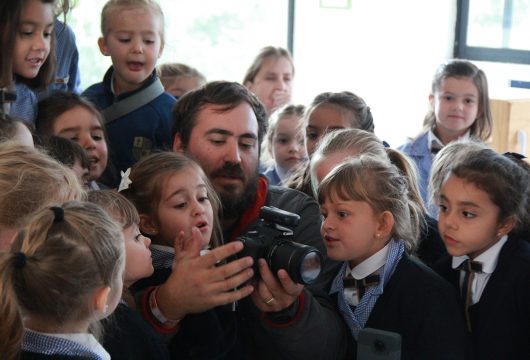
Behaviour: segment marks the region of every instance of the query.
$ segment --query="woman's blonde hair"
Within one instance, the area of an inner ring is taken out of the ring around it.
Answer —
[[[284,57],[290,62],[292,70],[292,76],[294,77],[295,72],[294,67],[292,56],[288,50],[281,47],[265,46],[267,47],[262,48],[251,64],[244,76],[242,84],[246,86],[247,82],[253,83],[262,66],[266,59],[272,58],[277,59]]]
[[[91,321],[95,318],[91,297],[94,291],[103,286],[113,287],[118,283],[122,273],[124,258],[124,243],[121,230],[116,223],[110,220],[107,213],[97,205],[83,202],[71,201],[59,207],[44,208],[37,212],[26,227],[19,234],[9,252],[0,253],[0,316],[2,320],[0,350],[3,355],[13,353],[20,350],[20,341],[23,331],[21,314],[25,316],[35,316],[59,327],[80,321]]]
[[[5,142],[0,144],[0,227],[14,228],[24,226],[33,213],[51,203],[59,203],[69,200],[79,200],[84,197],[85,193],[78,181],[74,172],[38,150],[12,142]]]

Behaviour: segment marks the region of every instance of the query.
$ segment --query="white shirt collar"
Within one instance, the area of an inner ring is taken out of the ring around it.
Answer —
[[[505,234],[499,241],[483,253],[472,260],[482,263],[482,272],[490,274],[494,272],[495,269],[498,262],[498,258],[501,250],[509,237]],[[452,268],[455,269],[456,268],[467,259],[470,257],[464,254],[463,256],[453,257],[452,260]]]
[[[376,272],[385,265],[388,253],[390,241],[387,245],[370,257],[359,264],[352,269],[348,268],[348,272],[351,272],[352,276],[357,280],[362,279]]]
[[[444,147],[445,145],[434,133],[432,129],[430,129],[427,134],[428,147],[431,152],[433,147],[436,147],[440,149]],[[459,140],[468,140],[470,136],[470,133],[468,129],[462,136],[458,137]]]

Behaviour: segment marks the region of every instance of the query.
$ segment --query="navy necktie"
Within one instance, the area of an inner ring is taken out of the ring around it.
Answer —
[[[469,307],[471,303],[472,297],[472,293],[471,288],[475,273],[482,273],[482,263],[466,259],[457,269],[464,271],[464,278],[462,283],[461,292],[462,299],[464,300],[464,308],[467,326],[469,331],[471,332],[471,324],[469,314]]]

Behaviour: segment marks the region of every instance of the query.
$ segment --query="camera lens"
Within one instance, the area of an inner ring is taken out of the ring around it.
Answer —
[[[288,273],[292,280],[300,284],[309,285],[315,282],[320,274],[321,268],[322,256],[316,248],[290,241],[285,240],[281,240],[274,243],[269,249],[266,259],[275,275],[279,269],[285,269]]]
[[[316,252],[310,252],[306,254],[301,263],[300,270],[300,274],[304,284],[312,284],[318,277],[321,271],[321,258],[320,253]]]

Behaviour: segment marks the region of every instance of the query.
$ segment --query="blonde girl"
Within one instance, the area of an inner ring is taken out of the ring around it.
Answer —
[[[441,255],[447,253],[438,232],[437,221],[426,213],[417,183],[417,174],[414,165],[411,160],[402,153],[387,146],[373,133],[358,129],[346,129],[336,131],[326,135],[313,155],[311,162],[311,184],[316,195],[319,184],[332,169],[341,163],[353,157],[365,154],[393,164],[399,169],[407,183],[409,197],[423,213],[425,221],[420,224],[422,229],[416,254],[424,263],[431,266]]]
[[[143,320],[139,312],[135,310],[136,306],[129,288],[137,281],[153,275],[153,266],[149,247],[151,240],[140,233],[139,228],[139,215],[134,205],[119,193],[113,190],[96,190],[88,193],[88,201],[100,205],[121,228],[125,245],[125,261],[122,298],[110,320],[105,322],[105,335],[103,343],[104,348],[108,351],[112,359],[120,360],[121,359],[128,360],[154,358],[162,360],[170,358],[167,347],[160,336]]]
[[[89,329],[92,324],[112,313],[120,298],[124,260],[123,238],[119,227],[109,219],[105,211],[96,205],[74,201],[58,206],[41,209],[18,236],[10,251],[0,254],[0,305],[2,322],[0,353],[8,359],[15,359],[20,351],[23,359],[47,358],[44,354],[58,358],[68,355],[72,358],[110,359],[109,355],[100,345]]]
[[[262,158],[263,165],[267,167],[263,174],[267,177],[270,185],[281,185],[291,172],[298,167],[303,165],[307,159],[304,139],[303,120],[305,106],[301,105],[286,105],[273,113],[269,119],[269,124],[263,145]]]
[[[448,353],[453,358],[466,358],[468,348],[465,327],[459,310],[455,291],[442,279],[421,263],[408,255],[416,246],[420,233],[421,209],[409,199],[407,182],[393,164],[368,155],[361,155],[337,166],[323,179],[318,188],[318,198],[323,219],[321,232],[330,258],[343,263],[331,285],[329,293],[336,301],[335,305],[343,320],[344,339],[341,346],[336,349],[340,355],[329,358],[355,358],[359,331],[367,327],[399,333],[401,337],[401,359],[423,358],[445,359]]]

